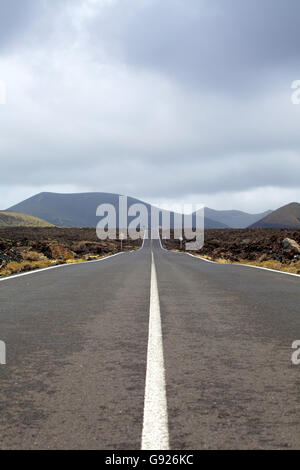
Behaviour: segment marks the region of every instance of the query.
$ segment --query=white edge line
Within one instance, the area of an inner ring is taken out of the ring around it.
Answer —
[[[274,270],[274,269],[257,266],[239,263],[232,263],[224,264],[209,260],[208,259],[193,255],[191,253],[187,253],[181,252],[183,253],[206,262],[216,264],[220,266],[241,266],[245,267],[252,268],[269,271],[272,272],[279,274],[285,274],[290,276],[299,277],[300,277],[300,275],[298,274],[285,272],[285,271]]]
[[[36,269],[28,272],[10,276],[2,278],[0,278],[0,282],[6,281],[20,277],[31,275],[35,274],[54,269],[65,267],[75,266],[100,262],[119,255],[134,252],[136,251],[134,250],[126,252],[122,252],[107,256],[97,260],[87,261],[82,262],[66,263],[54,266],[51,266],[46,268]]]
[[[276,270],[269,268],[262,267],[250,265],[244,264],[240,264],[236,263],[238,264],[232,264],[235,266],[242,266],[247,267],[264,270],[269,271],[280,274],[285,274],[290,276],[299,277],[300,277],[300,275],[299,274],[291,273],[283,271]],[[218,264],[220,264],[219,262]]]
[[[298,274],[286,272],[284,271],[276,270],[269,268],[262,267],[239,263],[233,264],[235,263],[228,263],[228,265],[235,266],[240,266],[252,268],[269,271],[272,272],[279,274],[283,274],[295,277],[300,277],[300,275]],[[224,264],[216,262],[216,261],[209,260],[205,258],[198,256],[192,254],[187,252],[180,252],[176,251],[168,250],[162,247],[162,245],[160,237],[159,238],[162,249],[171,253],[182,254],[188,255],[194,258],[199,259],[208,263],[216,264],[220,266],[224,266]]]
[[[220,266],[240,266],[252,268],[269,271],[272,272],[279,274],[284,274],[296,277],[300,277],[300,275],[298,274],[285,272],[285,271],[274,270],[274,269],[257,266],[239,263],[232,263],[224,264],[220,263],[197,256],[194,255],[190,253],[184,253],[182,254],[186,254],[195,258],[198,259],[202,260],[206,262],[216,264]],[[181,252],[176,252],[179,253]]]
[[[159,235],[159,238],[161,249],[170,253],[181,254],[188,255],[198,259],[200,259],[206,262],[215,264],[219,264],[219,263],[209,260],[208,259],[193,255],[193,254],[186,252],[181,252],[177,251],[169,250],[163,247],[162,244],[161,238]]]
[[[275,270],[274,269],[257,266],[239,263],[227,263],[229,264],[225,264],[226,266],[230,265],[231,266],[240,266],[252,268],[269,271],[272,272],[279,274],[284,274],[297,277],[300,277],[300,275],[299,274],[291,273],[283,271]],[[223,266],[225,265],[221,263],[220,263],[197,256],[194,255],[190,253],[182,253],[193,257],[197,259],[200,259],[209,263],[218,264],[219,266]]]
[[[66,263],[58,265],[40,269],[38,268],[34,270],[25,273],[21,273],[16,275],[9,276],[2,278],[0,278],[0,282],[1,282],[16,278],[39,273],[49,270],[64,267],[70,266],[87,264],[99,262],[122,254],[133,253],[135,253],[140,250],[143,249],[145,241],[146,233],[145,231],[142,247],[138,250],[133,250],[129,251],[121,252],[108,256],[102,258],[97,260],[87,261],[82,262]]]
[[[186,254],[197,259],[199,259],[208,263],[217,264],[221,264],[214,261],[210,260],[209,260],[205,258],[191,254],[192,253],[183,253]]]
[[[151,252],[151,282],[150,295],[149,326],[146,375],[143,425],[141,450],[169,450],[169,442],[168,419],[164,363],[161,318],[158,289],[157,284],[157,278],[153,252]]]
[[[146,237],[146,231],[145,229],[144,234],[143,241],[141,246],[140,248],[136,250],[135,250],[130,251],[136,253],[140,251],[144,248],[144,245]]]
[[[147,231],[145,229],[144,231],[144,235],[142,245],[140,249],[141,251],[144,247],[145,239],[146,239],[146,235]]]
[[[159,231],[158,232],[158,238],[160,243],[161,249],[165,251],[170,252],[170,250],[167,250],[167,249],[163,247],[162,243],[162,239],[161,239]]]

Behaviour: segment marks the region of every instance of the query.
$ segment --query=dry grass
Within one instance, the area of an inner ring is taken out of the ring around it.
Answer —
[[[97,255],[85,255],[81,258],[70,258],[66,260],[62,261],[61,259],[54,260],[50,260],[45,257],[43,259],[35,260],[30,259],[36,257],[34,252],[29,252],[27,258],[20,262],[11,262],[1,269],[0,270],[0,277],[6,277],[12,275],[30,271],[44,268],[61,264],[73,264],[91,261],[99,260],[106,257],[111,255],[113,253],[107,253],[104,255],[99,256]]]
[[[227,259],[221,258],[219,258],[215,260],[214,261],[220,264],[234,264],[231,262]]]
[[[250,261],[246,259],[242,259],[237,262],[232,262],[228,260],[223,258],[213,260],[220,264],[237,264],[237,265],[241,264],[266,268],[286,272],[296,274],[300,274],[300,261],[294,262],[296,263],[286,264],[282,263],[276,260],[272,260],[262,261],[259,259],[255,261]],[[206,256],[206,258],[211,260],[213,259]]]
[[[30,252],[26,252],[22,253],[22,257],[24,261],[42,261],[47,259],[46,256],[41,253],[39,253],[35,251],[28,251]]]
[[[37,269],[41,269],[55,264],[55,261],[51,261],[47,259],[43,260],[37,261],[30,261],[26,260],[21,262],[12,262],[8,263],[5,267],[0,270],[0,276],[8,276]]]
[[[22,213],[17,212],[13,211],[0,211],[0,227],[54,227],[52,224],[42,219]]]
[[[295,274],[300,274],[300,260],[289,264],[280,263],[279,261],[275,260],[265,260],[266,255],[263,255],[255,261],[251,261],[246,259],[242,259],[237,262],[231,262],[230,260],[222,258],[213,259],[213,258],[207,255],[203,254],[191,253],[195,256],[200,258],[204,258],[210,261],[213,261],[219,264],[237,264],[237,265],[241,264],[260,267],[281,271],[290,273]],[[178,252],[180,250],[171,250]]]
[[[281,263],[280,262],[275,260],[262,261],[256,260],[258,261],[241,260],[237,263],[232,263],[235,264],[243,264],[261,267],[267,268],[290,273],[295,274],[300,274],[300,260],[294,263],[289,264],[285,264]]]

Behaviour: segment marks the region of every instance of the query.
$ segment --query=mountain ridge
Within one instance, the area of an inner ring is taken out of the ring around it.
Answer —
[[[10,211],[17,211],[43,219],[57,226],[70,227],[95,227],[99,221],[99,217],[96,216],[96,210],[99,205],[104,203],[113,204],[116,208],[118,217],[118,204],[120,195],[115,193],[89,192],[91,193],[67,193],[63,194],[59,193],[42,192],[27,199],[9,208]],[[249,214],[245,212],[233,210],[219,211],[208,208],[204,208],[205,220],[205,229],[245,228],[267,215],[272,211],[267,211],[260,214]],[[142,203],[147,207],[148,212],[152,205],[136,198],[128,196],[128,207],[133,204]]]
[[[274,211],[270,214],[251,225],[249,228],[300,228],[300,203],[293,202],[281,207]]]
[[[270,210],[260,213],[253,214],[238,210],[218,210],[212,209],[205,207],[205,216],[213,220],[223,223],[231,228],[245,228],[266,216],[273,212]]]
[[[42,192],[27,199],[9,208],[10,211],[18,211],[44,219],[57,226],[68,227],[95,227],[99,221],[99,217],[96,216],[96,209],[101,204],[112,204],[116,209],[118,222],[118,207],[120,194],[110,193],[68,193],[64,194],[56,193]],[[127,196],[128,207],[134,204],[144,204],[148,211],[154,206],[139,199]],[[206,218],[205,222],[206,228],[229,228],[223,223]]]

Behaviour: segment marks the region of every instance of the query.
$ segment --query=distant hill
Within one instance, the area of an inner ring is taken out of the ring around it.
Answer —
[[[205,229],[226,229],[230,228],[229,226],[223,223],[216,220],[214,220],[206,216],[206,208],[204,211],[204,217]]]
[[[272,211],[267,211],[263,213],[255,214],[251,214],[244,212],[236,210],[224,210],[224,211],[205,208],[205,217],[225,225],[226,226],[232,228],[245,228],[272,213]]]
[[[101,204],[111,204],[115,207],[118,208],[119,195],[107,193],[87,193],[63,194],[44,192],[32,197],[10,208],[9,210],[19,211],[28,214],[45,219],[57,226],[68,227],[95,227],[99,221],[99,217],[96,216],[96,209]],[[128,198],[128,206],[142,201],[132,198]]]
[[[99,221],[99,217],[95,215],[97,207],[101,204],[111,204],[116,208],[117,218],[118,221],[118,212],[119,194],[105,193],[87,193],[63,194],[44,192],[32,197],[12,207],[7,210],[19,212],[43,219],[57,226],[68,227],[95,227]],[[245,212],[233,210],[219,211],[208,208],[205,208],[205,229],[212,229],[239,228],[246,228],[260,220],[272,216],[273,212],[269,211],[259,214],[249,214]],[[128,206],[139,203],[145,204],[150,214],[150,204],[135,198],[128,197]]]
[[[53,225],[46,221],[39,218],[33,217],[33,216],[17,212],[9,211],[0,211],[0,228],[11,227],[49,227]]]
[[[90,193],[68,194],[61,194],[45,192],[34,196],[10,208],[9,210],[18,211],[44,219],[57,226],[70,227],[95,227],[99,221],[99,217],[96,216],[96,209],[101,204],[111,204],[116,207],[117,219],[118,221],[118,209],[119,195],[108,193]],[[226,224],[212,219],[209,217],[205,217],[205,228],[229,228]],[[128,206],[138,203],[144,203],[149,212],[151,205],[135,198],[128,197]]]
[[[284,206],[278,209],[273,212],[250,226],[250,228],[300,228],[300,204],[295,202]]]

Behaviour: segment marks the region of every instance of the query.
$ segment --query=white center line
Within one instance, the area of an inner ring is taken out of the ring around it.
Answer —
[[[147,364],[145,394],[143,430],[142,437],[142,450],[169,450],[169,443],[168,420],[164,364],[162,334],[161,320],[156,270],[155,266],[154,257],[152,251],[151,283],[150,302],[149,337],[148,341]]]

